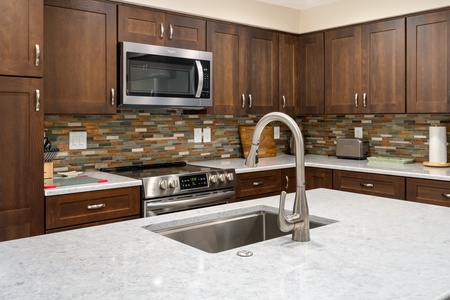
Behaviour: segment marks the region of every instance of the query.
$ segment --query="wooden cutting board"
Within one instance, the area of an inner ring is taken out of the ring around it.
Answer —
[[[273,127],[267,125],[263,130],[262,135],[261,133],[258,155],[259,158],[266,157],[270,157],[277,156],[276,144],[274,140]],[[244,158],[247,158],[248,153],[250,149],[253,133],[255,126],[240,126],[239,131],[243,153]]]

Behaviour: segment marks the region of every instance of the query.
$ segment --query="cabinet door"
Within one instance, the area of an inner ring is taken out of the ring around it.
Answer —
[[[0,56],[1,60],[0,67],[0,75],[43,77],[42,61],[43,47],[43,0],[2,0],[0,3]]]
[[[325,32],[325,113],[329,113],[333,114],[340,113],[352,113],[361,111],[362,101],[362,96],[359,91],[361,84],[361,26],[352,27],[333,30]]]
[[[324,114],[324,34],[320,32],[306,35],[300,37],[300,68],[299,72],[300,92],[300,108],[298,113],[302,115],[307,114]]]
[[[362,97],[362,106],[364,110],[366,106],[369,112],[374,113],[405,113],[405,84],[406,80],[405,75],[405,19],[400,19],[369,24],[362,27],[362,72],[363,84],[360,97]]]
[[[327,169],[310,167],[306,167],[305,170],[305,186],[306,190],[314,189],[319,188],[323,188],[332,189],[333,187],[333,176],[332,171],[331,169]]]
[[[165,13],[155,11],[148,9],[123,5],[119,5],[118,10],[118,41],[121,42],[125,41],[157,45],[164,45],[165,43],[164,35],[165,31]]]
[[[390,198],[400,199],[405,200],[405,178],[403,177],[383,175],[354,172],[334,170],[333,173],[333,189],[359,193],[373,195]]]
[[[222,23],[207,22],[207,51],[213,52],[213,107],[208,109],[208,113],[219,114],[243,114],[246,109],[247,81],[246,55],[247,42],[245,32],[245,27]]]
[[[407,113],[446,113],[450,111],[450,94],[449,90],[450,84],[450,10],[446,10],[407,18]]]
[[[297,113],[299,101],[299,39],[296,35],[280,34],[279,37],[279,96],[278,98],[279,102],[279,111],[286,113],[291,115]]]
[[[446,181],[429,180],[412,178],[406,178],[406,200],[424,203],[437,205],[446,206],[450,207],[450,183]]]
[[[181,48],[198,50],[205,51],[206,49],[206,21],[204,20],[176,15],[166,14],[166,46]]]
[[[249,28],[248,62],[247,66],[249,71],[248,92],[248,112],[254,114],[264,114],[269,112],[278,111],[278,60],[279,56],[278,45],[278,34],[267,30],[253,28]]]
[[[280,170],[272,170],[270,171],[253,172],[249,173],[239,174],[238,173],[237,178],[236,197],[241,199],[239,200],[258,198],[266,196],[278,194],[281,189]]]
[[[296,191],[296,168],[290,168],[286,169],[282,169],[281,172],[281,190],[283,190],[287,192],[287,193],[291,193]]]
[[[117,66],[116,53],[117,42],[116,35],[116,5],[111,3],[93,1],[89,0],[45,0],[44,14],[45,20],[44,40],[46,49],[45,56],[46,63],[44,72],[46,95],[46,113],[53,114],[111,114],[116,112],[115,94],[116,86],[116,70]]]
[[[0,110],[2,114],[0,124],[4,146],[0,148],[1,168],[4,173],[0,182],[1,199],[0,204],[0,241],[31,236],[44,233],[43,153],[43,106],[41,102],[39,107],[37,93],[41,95],[40,102],[43,97],[43,79],[8,77],[0,77]]]

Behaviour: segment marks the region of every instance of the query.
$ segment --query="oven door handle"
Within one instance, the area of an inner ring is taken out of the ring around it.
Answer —
[[[232,198],[230,199],[234,199],[235,195],[235,191],[226,191],[228,192],[223,192],[211,195],[211,194],[206,195],[198,197],[195,197],[191,199],[175,201],[163,202],[152,202],[146,203],[146,208],[151,210],[154,209],[175,208],[184,207],[190,205],[206,204]]]

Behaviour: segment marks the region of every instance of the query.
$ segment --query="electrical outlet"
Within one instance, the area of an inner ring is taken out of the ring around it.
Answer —
[[[354,130],[354,137],[357,138],[363,138],[363,127],[355,127]]]
[[[278,126],[274,126],[274,139],[280,139],[280,127]]]
[[[208,127],[203,129],[203,142],[206,143],[210,143],[211,141],[211,128]]]
[[[201,143],[202,141],[202,129],[200,128],[194,128],[194,143]]]
[[[87,132],[85,131],[72,131],[74,132],[69,132],[69,150],[87,149]]]

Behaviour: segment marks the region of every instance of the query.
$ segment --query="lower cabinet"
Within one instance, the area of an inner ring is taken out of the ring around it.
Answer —
[[[236,197],[238,201],[247,200],[270,196],[279,195],[283,189],[289,193],[295,191],[296,181],[295,168],[287,168],[289,169],[274,170],[255,172],[240,174],[237,175]]]
[[[50,196],[46,197],[46,233],[49,233],[97,225],[132,219],[140,217],[140,187],[121,188],[98,191],[78,193],[64,195]]]
[[[404,177],[356,172],[333,170],[333,189],[377,196],[399,199],[405,199],[405,179]]]
[[[446,181],[441,181],[421,179],[411,178],[406,178],[406,200],[424,203],[437,205],[446,206],[450,207],[450,183]]]
[[[333,171],[330,169],[318,168],[310,167],[306,167],[305,170],[305,186],[306,190],[314,189],[319,188],[325,188],[332,189],[333,187],[332,181],[333,179]]]

